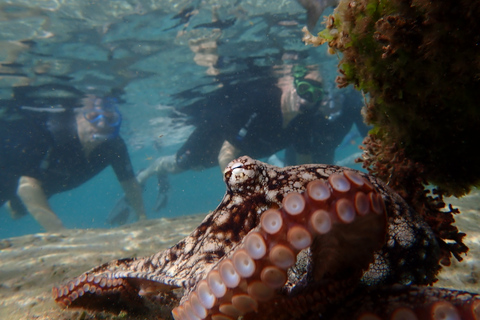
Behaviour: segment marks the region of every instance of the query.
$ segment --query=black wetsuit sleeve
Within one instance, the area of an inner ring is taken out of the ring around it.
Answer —
[[[111,162],[112,167],[119,181],[125,181],[131,179],[135,177],[133,169],[131,162],[125,142],[119,137],[117,137],[114,142],[114,148],[115,152],[113,152],[113,156]]]

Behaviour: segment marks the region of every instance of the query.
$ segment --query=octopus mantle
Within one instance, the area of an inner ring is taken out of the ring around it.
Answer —
[[[117,260],[97,267],[53,290],[54,299],[61,307],[134,313],[179,319],[340,319],[480,319],[480,297],[475,294],[423,286],[432,284],[439,269],[440,251],[432,231],[401,197],[373,177],[351,169],[328,165],[307,165],[278,168],[247,157],[242,157],[231,162],[224,172],[227,191],[220,205],[187,237],[171,248],[148,257]]]

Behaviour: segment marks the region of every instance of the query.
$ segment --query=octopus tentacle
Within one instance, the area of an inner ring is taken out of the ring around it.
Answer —
[[[118,307],[128,301],[128,311],[135,312],[143,307],[143,303],[137,293],[128,283],[125,279],[110,279],[90,274],[84,274],[74,280],[70,281],[61,288],[53,287],[53,296],[57,303],[64,308],[71,306],[79,298],[93,306],[100,306],[107,301],[117,301],[111,306],[111,310],[124,309],[124,307]]]
[[[438,288],[413,286],[405,286],[397,285],[392,287],[369,288],[361,290],[356,294],[354,298],[350,299],[340,308],[332,308],[333,314],[328,317],[332,319],[343,319],[348,318],[362,320],[370,320],[387,319],[398,320],[402,319],[421,320],[441,320],[445,319],[458,320],[480,320],[480,295],[463,291]]]
[[[304,193],[293,192],[286,195],[283,199],[281,209],[269,209],[261,214],[260,226],[251,231],[237,248],[225,258],[199,282],[195,289],[183,301],[181,305],[173,310],[174,319],[235,319],[240,316],[257,311],[261,308],[265,313],[265,303],[277,296],[287,281],[287,270],[296,264],[299,252],[310,247],[316,242],[320,242],[314,253],[314,260],[325,264],[321,273],[315,272],[315,281],[320,281],[325,274],[334,274],[340,272],[342,263],[328,257],[332,251],[338,251],[339,258],[344,255],[344,246],[350,252],[353,247],[357,249],[364,244],[360,241],[355,244],[357,237],[364,237],[366,230],[374,235],[375,239],[369,247],[370,253],[369,257],[357,262],[359,269],[365,269],[373,259],[373,252],[381,247],[385,240],[386,213],[382,197],[373,187],[369,181],[352,171],[329,175],[328,181],[316,180],[309,182]],[[354,225],[351,236],[345,236],[344,231],[338,232],[339,226]],[[329,237],[327,246],[323,245],[325,237]]]
[[[131,277],[115,277],[115,273],[110,270],[120,268],[125,268],[133,263],[136,259],[124,259],[104,264],[89,271],[59,287],[54,287],[52,291],[52,295],[55,300],[62,308],[88,306],[89,309],[110,311],[118,313],[123,310],[134,313],[142,313],[146,312],[146,301],[143,297],[153,294],[163,293],[168,296],[172,292],[170,291],[178,287],[146,279]]]

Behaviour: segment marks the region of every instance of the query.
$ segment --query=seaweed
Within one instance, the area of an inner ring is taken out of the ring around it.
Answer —
[[[446,209],[442,197],[452,195],[458,197],[468,194],[472,188],[480,186],[480,170],[477,153],[480,135],[480,31],[480,1],[451,0],[441,1],[411,0],[342,0],[331,16],[326,19],[326,28],[315,37],[306,33],[305,42],[318,45],[327,41],[330,51],[341,55],[337,80],[338,87],[345,87],[351,84],[366,94],[367,102],[362,111],[366,122],[374,126],[364,141],[363,165],[371,173],[384,181],[403,196],[424,218],[431,226],[445,251],[444,264],[449,264],[450,253],[460,260],[459,254],[468,250],[462,243],[463,235],[452,225],[453,217],[459,211],[451,207]]]

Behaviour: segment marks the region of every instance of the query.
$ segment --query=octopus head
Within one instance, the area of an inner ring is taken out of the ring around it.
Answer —
[[[253,191],[255,187],[259,185],[259,181],[261,170],[259,167],[258,162],[254,160],[247,156],[243,156],[230,162],[226,168],[224,172],[224,179],[227,186],[230,191],[235,192],[241,192],[249,190]]]

